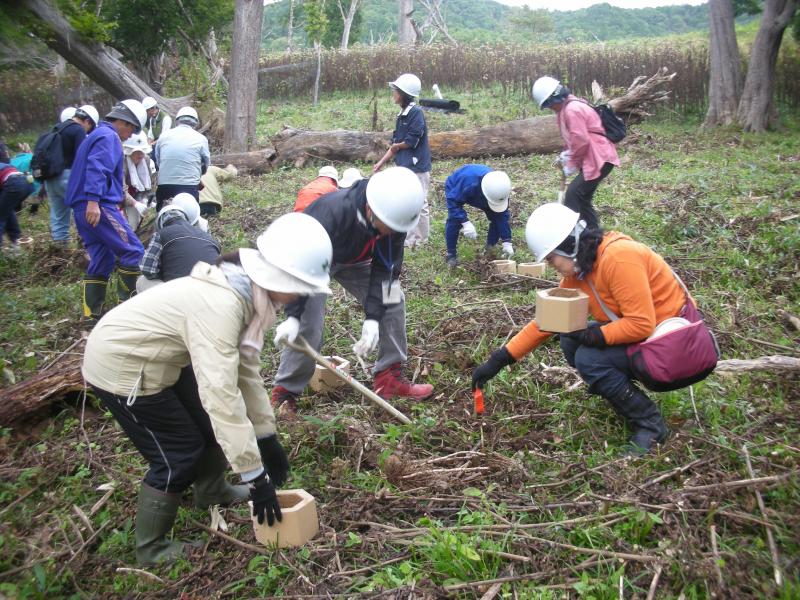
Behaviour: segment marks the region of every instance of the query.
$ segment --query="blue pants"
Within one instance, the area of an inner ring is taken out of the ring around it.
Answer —
[[[65,199],[68,180],[70,175],[71,169],[65,169],[60,175],[44,181],[44,186],[48,197],[50,209],[50,226],[51,236],[54,241],[69,241],[69,236],[71,213],[70,209],[65,203]]]
[[[132,230],[124,216],[114,205],[100,204],[101,217],[97,225],[93,227],[86,221],[86,202],[74,207],[74,214],[77,230],[83,241],[90,258],[90,262],[87,268],[87,277],[108,279],[114,269],[117,260],[122,268],[138,272],[140,262],[144,253],[144,249],[141,243]]]
[[[561,335],[560,342],[563,353],[569,365],[577,369],[582,379],[588,384],[590,393],[600,395],[607,399],[617,398],[634,378],[626,351],[627,345],[620,345],[608,346],[602,349],[580,345],[576,340]],[[597,326],[600,324],[594,323],[589,326]]]
[[[490,223],[486,241],[486,246],[494,246],[501,240],[510,242],[512,238],[509,211],[507,210],[501,213],[497,213],[488,208],[478,208],[485,213]],[[462,224],[468,220],[468,217],[462,206],[459,210],[448,209],[448,218],[445,225],[445,235],[447,251],[447,256],[456,256],[456,250],[458,239]]]
[[[30,195],[33,190],[33,185],[29,183],[24,175],[15,175],[7,178],[0,191],[0,242],[1,244],[3,235],[7,235],[12,244],[19,239],[21,232],[16,216],[15,211],[17,205]]]

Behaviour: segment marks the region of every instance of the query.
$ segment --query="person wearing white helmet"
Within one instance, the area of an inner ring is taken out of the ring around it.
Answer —
[[[575,176],[567,187],[564,204],[581,215],[590,227],[600,227],[599,219],[593,204],[593,196],[600,182],[608,176],[614,167],[621,165],[615,144],[607,137],[600,117],[593,107],[584,100],[571,94],[569,89],[555,78],[545,76],[535,80],[532,89],[532,98],[540,108],[554,110],[565,147],[558,158],[565,177]]]
[[[260,358],[266,330],[274,325],[279,307],[304,295],[330,294],[328,269],[332,259],[332,244],[323,227],[310,216],[294,213],[277,218],[258,239],[258,250],[246,248],[221,256],[216,265],[198,262],[187,277],[178,278],[140,294],[107,314],[88,337],[81,374],[149,465],[140,488],[135,521],[136,559],[141,566],[177,560],[188,546],[170,536],[183,493],[192,486],[195,506],[204,508],[252,501],[252,515],[271,526],[282,517],[275,489],[284,484],[289,474],[289,460],[277,437],[276,420],[262,380]],[[243,485],[231,485],[224,480],[228,464],[240,478]],[[279,253],[261,249],[279,247]]]
[[[77,120],[77,122],[83,126],[87,134],[91,133],[97,126],[100,120],[99,114],[96,108],[91,105],[84,105],[76,109],[73,119]]]
[[[423,188],[424,198],[423,206],[418,224],[408,235],[405,244],[409,249],[428,242],[430,223],[429,209],[427,197],[430,184],[431,158],[426,121],[423,112],[415,102],[420,93],[421,85],[420,78],[407,72],[388,84],[392,90],[394,103],[401,107],[397,116],[395,128],[387,152],[373,167],[373,173],[378,172],[393,158],[396,166],[406,167],[416,174]]]
[[[113,106],[106,116],[78,148],[67,188],[66,203],[73,211],[76,227],[90,258],[83,284],[83,315],[91,327],[100,318],[105,300],[108,280],[116,266],[119,277],[117,296],[123,302],[135,293],[136,280],[139,274],[139,265],[144,249],[119,208],[124,198],[123,162],[124,158],[122,143],[141,130],[146,118],[145,110],[138,100],[123,100]]]
[[[510,224],[509,201],[511,190],[511,181],[504,171],[496,171],[485,165],[479,164],[468,164],[459,168],[448,177],[445,183],[445,194],[448,217],[445,224],[446,260],[449,267],[457,267],[457,246],[459,234],[463,234],[467,239],[477,239],[477,231],[464,208],[468,205],[483,211],[490,223],[486,240],[486,247],[490,252],[500,241],[503,254],[509,258],[514,254]]]
[[[364,177],[359,168],[351,167],[345,170],[339,182],[339,188],[343,189],[352,187],[352,185],[361,180],[365,178]]]
[[[428,384],[412,384],[401,372],[407,357],[405,298],[399,279],[402,268],[405,236],[417,225],[423,201],[422,187],[414,173],[404,167],[393,167],[355,183],[352,187],[327,194],[316,200],[301,214],[313,216],[327,231],[333,244],[332,277],[362,305],[365,316],[359,338],[352,350],[359,356],[366,357],[377,348],[378,352],[373,372],[373,390],[383,398],[406,397],[421,400],[431,396],[434,388]],[[297,412],[297,403],[314,371],[314,361],[304,354],[287,347],[283,350],[272,393],[272,404],[290,414]],[[316,295],[288,305],[286,309],[287,319],[276,328],[275,343],[285,339],[293,342],[300,334],[318,351],[322,342],[326,297]],[[306,243],[304,238],[286,241],[288,245]]]
[[[162,208],[156,219],[156,231],[153,235],[140,264],[141,275],[137,282],[137,289],[139,293],[160,283],[189,275],[195,264],[201,261],[211,264],[215,263],[221,251],[219,243],[209,234],[196,226],[200,216],[200,210],[197,201],[189,194],[179,194],[167,205]]]
[[[189,193],[199,200],[199,190],[201,178],[210,164],[210,152],[207,138],[195,130],[199,125],[199,116],[193,107],[183,107],[178,112],[176,118],[176,127],[162,133],[155,145],[154,158],[159,171],[158,186],[156,192],[156,209],[160,210],[167,199],[184,192]]]
[[[132,228],[136,231],[148,208],[148,204],[155,195],[156,168],[149,155],[151,150],[144,130],[132,136],[122,144],[125,157],[124,165],[124,182],[125,198],[123,204],[126,217]]]
[[[172,119],[169,114],[161,110],[155,98],[149,96],[142,99],[142,104],[148,114],[144,128],[148,143],[153,146],[163,132],[169,130],[172,126]]]
[[[696,304],[684,286],[661,256],[645,245],[617,232],[604,233],[601,229],[589,227],[578,213],[557,202],[538,207],[531,215],[526,226],[527,242],[537,261],[548,261],[562,276],[560,287],[579,289],[589,296],[589,312],[594,319],[585,330],[560,335],[561,348],[568,363],[575,368],[586,383],[590,393],[602,396],[627,423],[632,431],[626,454],[643,454],[666,439],[669,431],[658,408],[634,381],[641,378],[628,354],[628,347],[652,336],[660,323],[684,315],[690,302],[693,310]],[[473,388],[481,388],[504,367],[518,361],[553,335],[540,329],[534,320],[473,372]]]
[[[65,108],[61,111],[59,121],[64,122],[71,120],[75,114],[77,107],[70,106]]]
[[[326,165],[319,170],[316,178],[299,190],[294,207],[294,212],[303,212],[310,204],[323,195],[338,190],[338,172],[334,166]]]

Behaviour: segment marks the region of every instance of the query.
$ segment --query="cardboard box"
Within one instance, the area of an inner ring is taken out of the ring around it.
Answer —
[[[540,277],[544,275],[546,269],[547,263],[542,262],[540,263],[522,263],[518,264],[517,269],[517,274],[524,275],[534,277]]]
[[[257,518],[253,515],[252,520],[255,536],[258,542],[265,545],[280,548],[286,547],[301,546],[314,537],[319,532],[319,524],[314,497],[302,489],[277,491],[278,500],[281,507],[282,519],[271,527],[266,522],[259,524]],[[252,501],[250,507],[252,516]]]
[[[559,333],[567,333],[587,328],[587,323],[589,296],[579,290],[567,288],[553,288],[551,289],[537,291],[536,306],[536,320],[539,327],[543,331]]]
[[[510,260],[493,260],[492,263],[496,273],[501,274],[516,274],[517,268],[516,261]]]
[[[313,375],[308,384],[314,392],[328,392],[346,384],[333,373],[324,367],[317,364]],[[338,371],[347,374],[350,372],[350,362],[342,357],[333,356],[324,357],[335,365]]]

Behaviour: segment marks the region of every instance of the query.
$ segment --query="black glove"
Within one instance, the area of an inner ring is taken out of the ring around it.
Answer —
[[[261,456],[262,461],[274,486],[279,487],[285,483],[290,468],[287,454],[278,440],[277,434],[273,434],[269,436],[257,440]]]
[[[567,337],[576,341],[581,345],[596,348],[605,348],[607,345],[605,338],[601,330],[600,326],[592,326],[585,329],[565,334],[560,335],[564,337]]]
[[[265,470],[264,472],[253,480],[249,482],[250,488],[250,498],[253,504],[253,516],[256,516],[259,524],[263,524],[266,516],[267,524],[272,527],[276,520],[281,522],[282,516],[280,507],[275,489]]]
[[[491,354],[488,360],[479,366],[473,371],[472,380],[472,389],[481,388],[503,368],[516,362],[505,347],[505,345]]]

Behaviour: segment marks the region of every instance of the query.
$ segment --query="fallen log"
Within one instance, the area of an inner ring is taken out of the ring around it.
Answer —
[[[783,373],[800,371],[800,358],[778,355],[760,357],[755,359],[732,359],[722,360],[718,362],[715,372],[726,374],[725,375],[745,372],[762,371],[766,371],[776,373],[781,372]]]
[[[390,136],[390,132],[366,132],[346,130],[310,131],[286,127],[271,139],[273,147],[240,154],[222,154],[213,157],[212,162],[221,166],[232,164],[241,171],[256,175],[286,164],[301,166],[314,159],[327,162],[376,162],[385,152]],[[433,157],[437,159],[460,158],[476,158],[490,156],[528,154],[546,154],[558,151],[563,145],[554,114],[502,123],[477,129],[429,133],[429,141]],[[623,95],[607,101],[615,111],[626,120],[637,120],[648,115],[647,108],[668,99],[670,91],[662,88],[676,76],[663,68],[651,77],[637,77]],[[602,89],[594,85],[596,102],[602,101]]]

